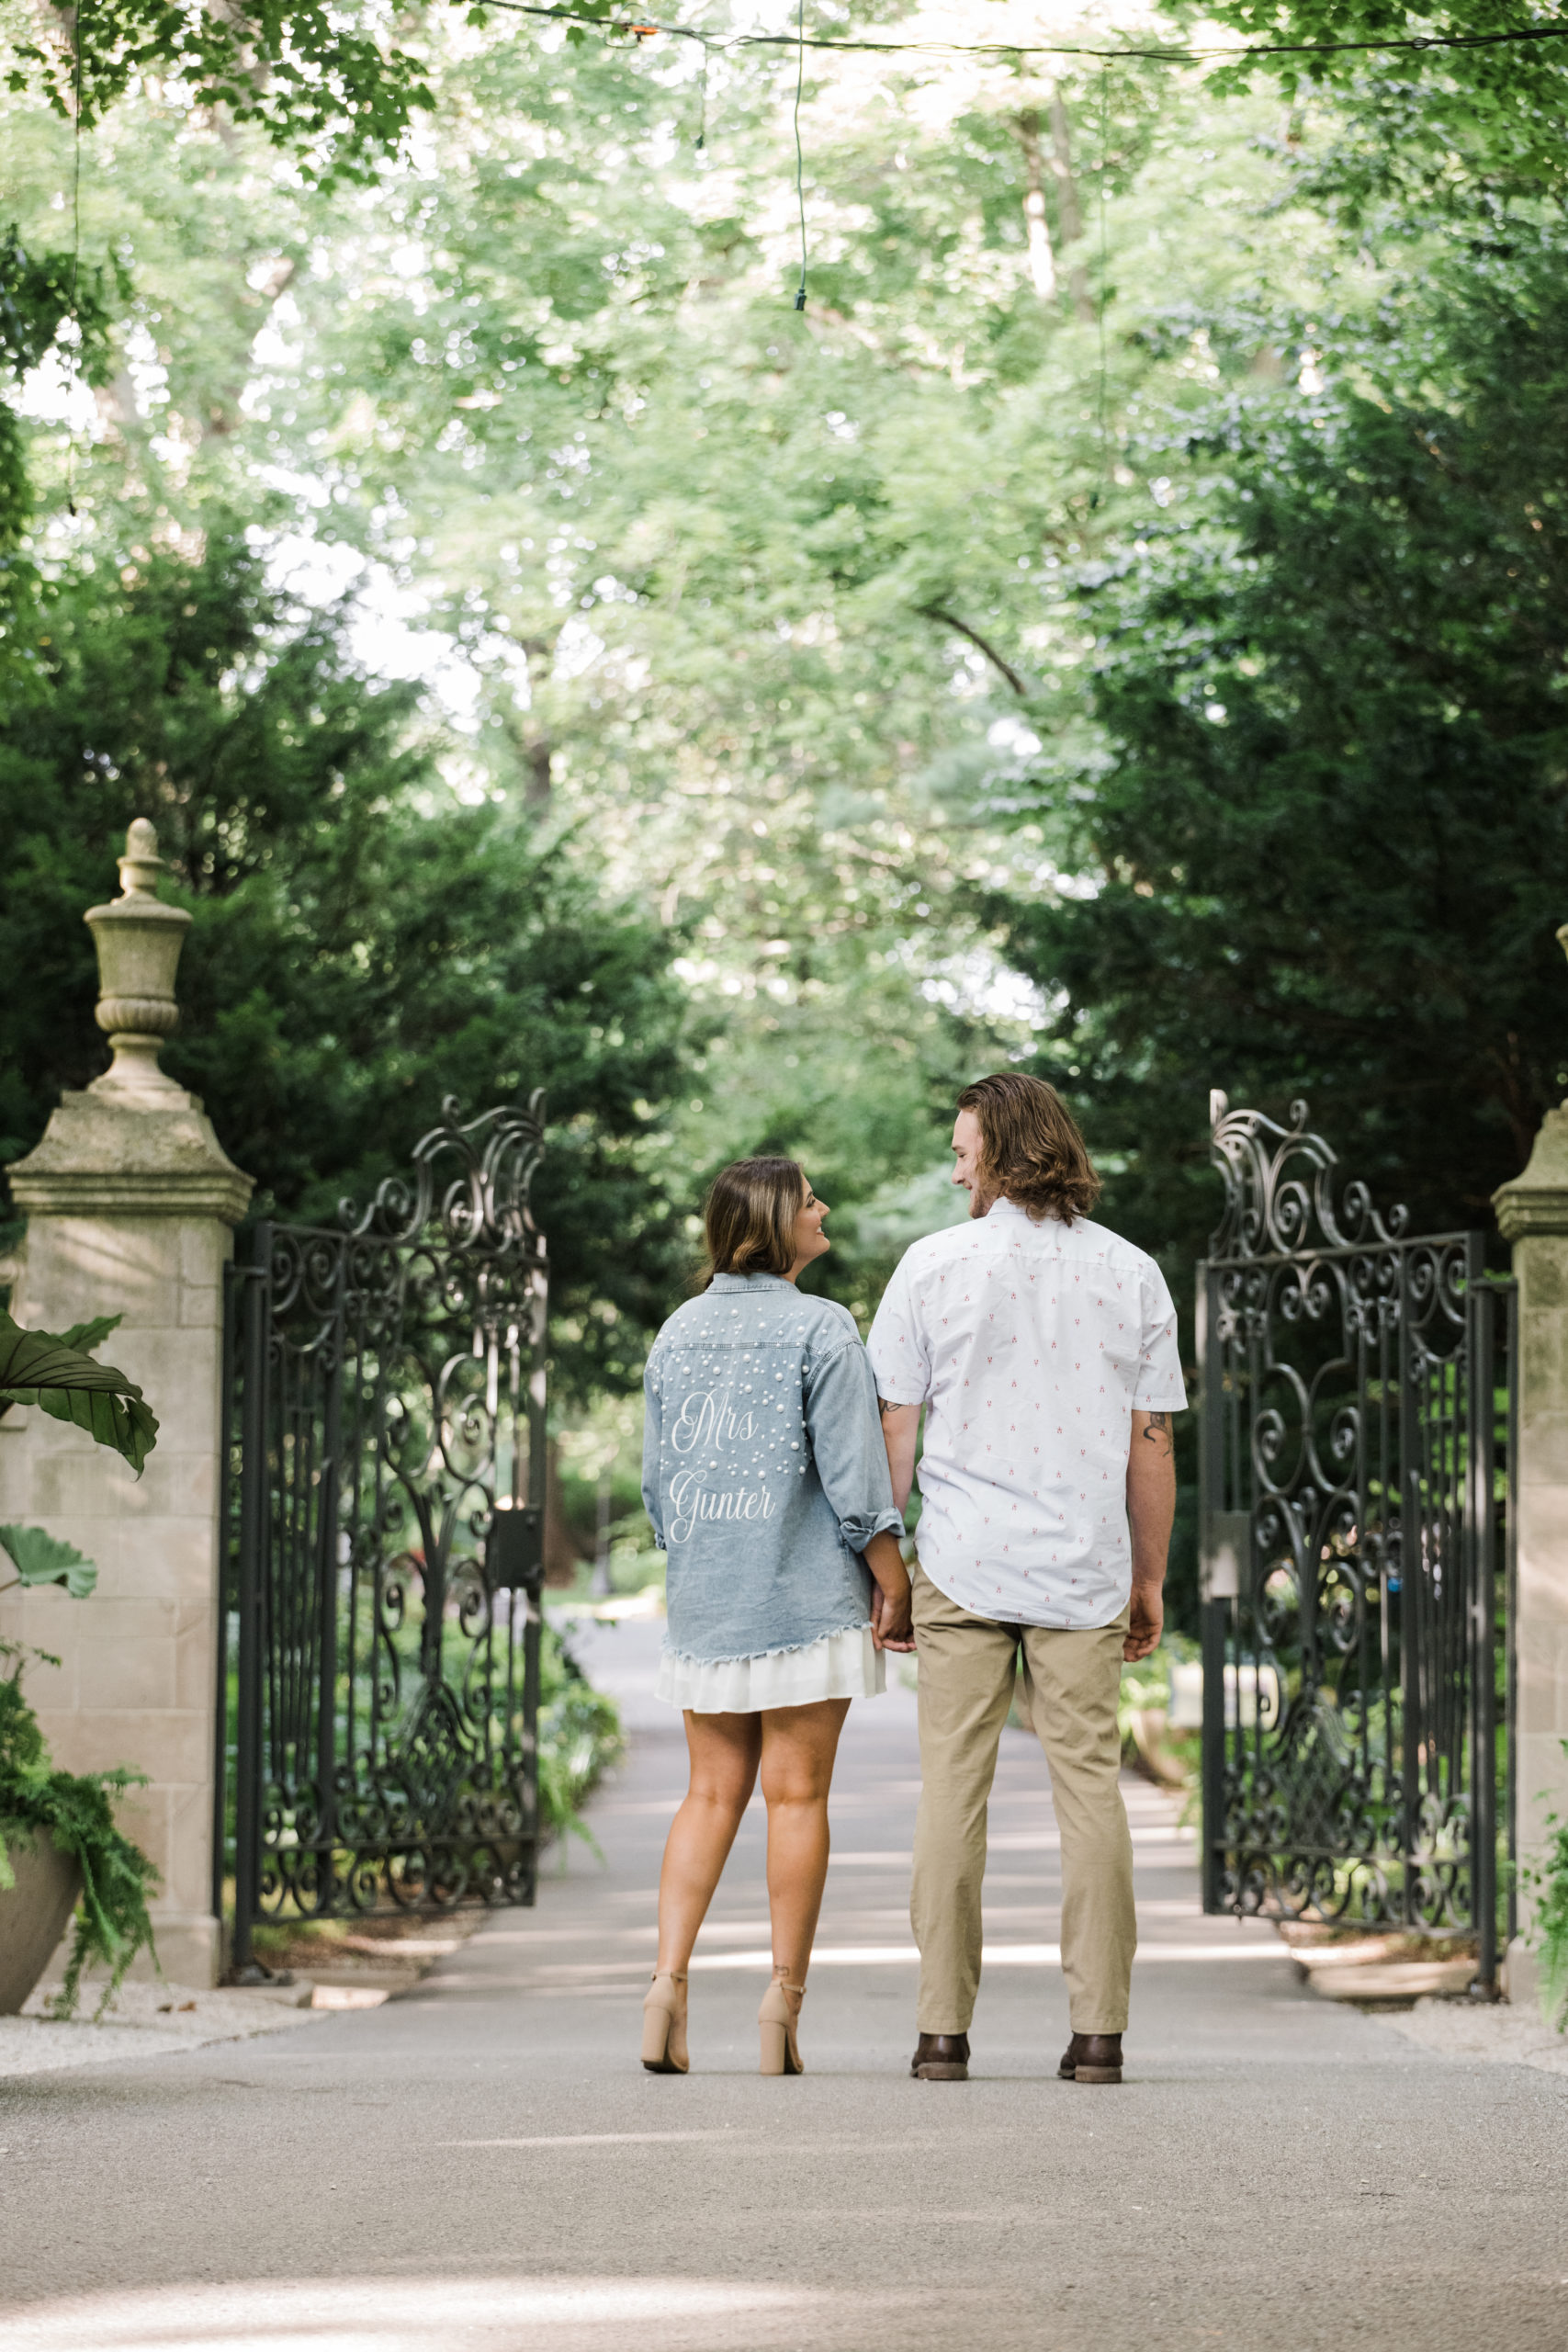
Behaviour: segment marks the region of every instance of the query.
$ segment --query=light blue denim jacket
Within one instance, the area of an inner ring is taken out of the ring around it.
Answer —
[[[659,1546],[667,1553],[667,1649],[686,1659],[704,1662],[777,1654],[869,1623],[870,1578],[859,1555],[876,1532],[903,1531],[894,1505],[874,1378],[853,1319],[841,1305],[805,1295],[778,1276],[719,1274],[704,1295],[682,1306],[660,1329],[647,1363],[643,1496]]]

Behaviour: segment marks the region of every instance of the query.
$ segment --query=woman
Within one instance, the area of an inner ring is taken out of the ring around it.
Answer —
[[[731,1164],[716,1180],[704,1209],[710,1267],[705,1289],[663,1325],[648,1361],[643,1498],[667,1566],[668,1629],[657,1691],[684,1712],[691,1781],[666,1845],[660,1889],[658,1963],[644,2008],[643,2064],[655,2073],[686,2073],[686,1966],[759,1772],[768,1809],[768,1874],[773,1976],[759,2014],[762,2074],[801,2073],[795,2030],[829,1853],[827,1803],[838,1740],[851,1699],[885,1689],[882,1641],[908,1641],[909,1599],[873,1376],[852,1318],[842,1306],[798,1294],[797,1274],[829,1248],[820,1203],[795,1160],[761,1157]]]

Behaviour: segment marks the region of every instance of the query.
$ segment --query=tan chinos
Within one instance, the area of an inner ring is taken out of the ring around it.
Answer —
[[[1130,1975],[1135,1943],[1131,1837],[1119,1786],[1121,1749],[1117,1713],[1126,1611],[1101,1630],[1066,1631],[989,1622],[952,1602],[917,1566],[914,1591],[922,1786],[915,1838],[910,1917],[921,1961],[918,2026],[922,2034],[959,2034],[970,2027],[981,1971],[981,1892],[987,1856],[987,1815],[1000,1736],[1013,1698],[1019,1652],[1022,1650],[1020,1700],[1045,1752],[1061,1844],[1061,1946],[1073,2032],[1118,2034],[1126,2028]]]

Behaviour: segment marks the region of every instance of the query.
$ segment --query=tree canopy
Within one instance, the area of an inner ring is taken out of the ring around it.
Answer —
[[[677,1274],[662,1114],[696,1039],[670,963],[675,938],[637,908],[607,898],[570,831],[548,835],[487,795],[469,800],[441,775],[433,746],[410,734],[411,691],[369,683],[343,646],[341,615],[299,613],[264,583],[258,560],[240,537],[214,537],[199,562],[153,551],[122,572],[69,582],[49,604],[28,684],[0,719],[0,959],[28,983],[7,993],[0,1152],[9,1161],[37,1137],[62,1087],[85,1084],[103,1060],[92,1014],[97,981],[83,907],[107,894],[115,837],[136,814],[153,817],[194,922],[180,969],[183,1030],[164,1051],[169,1072],[201,1095],[228,1151],[259,1183],[258,1209],[321,1222],[405,1165],[412,1143],[454,1092],[472,1110],[536,1086],[546,1089],[549,1145],[536,1199],[551,1247],[558,1363],[571,1382],[622,1384],[638,1370],[641,1335]]]
[[[801,113],[808,301],[802,311],[789,59],[439,8],[399,21],[400,96],[330,128],[349,68],[305,74],[297,146],[279,145],[290,91],[268,68],[234,104],[140,62],[83,141],[83,265],[106,290],[92,382],[63,390],[58,309],[14,360],[13,445],[34,481],[8,757],[73,785],[76,830],[99,839],[130,812],[124,773],[84,772],[80,708],[135,709],[244,754],[268,778],[263,857],[168,812],[199,918],[183,1070],[227,1105],[220,1131],[290,1203],[359,1183],[439,1063],[547,1077],[648,1230],[636,1280],[616,1265],[608,1193],[583,1193],[581,1290],[615,1307],[617,1379],[674,1286],[705,1173],[762,1145],[804,1156],[840,1238],[821,1276],[861,1308],[903,1240],[946,1212],[940,1166],[956,1086],[1011,1057],[1057,1076],[1108,1162],[1107,1208],[1184,1283],[1217,1198],[1205,1165],[1207,1091],[1309,1097],[1333,1143],[1424,1221],[1474,1223],[1560,1086],[1561,798],[1563,44],[1355,49],[1187,65],[987,54],[808,53]],[[1454,18],[1371,0],[1221,0],[1209,14],[1234,41],[1384,42],[1510,28],[1502,0]],[[73,139],[25,61],[6,109],[6,219],[57,274]],[[20,1032],[6,1128],[25,1141],[55,1080]],[[423,685],[389,682],[405,623],[423,633]],[[1121,20],[1092,10],[1063,40],[1130,41]],[[560,1009],[626,1003],[620,1042]],[[156,780],[163,737],[138,717],[136,776]],[[1135,45],[1178,48],[1200,28],[1171,14]],[[953,29],[976,44],[1013,24],[973,9]],[[338,14],[326,32],[380,39],[375,19]]]
[[[1173,1171],[1203,1166],[1197,1108],[1211,1083],[1275,1103],[1302,1093],[1385,1199],[1407,1198],[1418,1228],[1485,1226],[1492,1191],[1524,1162],[1543,1113],[1568,1086],[1568,1028],[1555,927],[1568,910],[1568,616],[1562,459],[1568,396],[1568,258],[1540,242],[1494,272],[1413,288],[1398,324],[1323,344],[1323,388],[1191,420],[1189,450],[1207,480],[1082,594],[1098,629],[1094,693],[1109,754],[1091,777],[1042,772],[1036,787],[1053,802],[1075,795],[1083,855],[1104,877],[1092,897],[1014,909],[1012,951],[1066,1004],[1045,1065],[1092,1100],[1108,1137],[1136,1156],[1120,1202],[1156,1246],[1199,1248],[1213,1208],[1203,1182],[1182,1216]],[[1432,374],[1410,381],[1412,340]]]
[[[15,93],[39,92],[60,118],[93,127],[130,93],[172,85],[185,105],[240,124],[255,124],[314,183],[370,177],[376,160],[396,150],[418,111],[434,104],[417,51],[389,36],[382,13],[370,6],[323,6],[317,1],[186,9],[162,0],[97,0],[90,9],[48,0],[13,37],[6,85]]]

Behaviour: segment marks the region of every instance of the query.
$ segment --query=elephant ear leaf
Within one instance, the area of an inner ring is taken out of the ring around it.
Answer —
[[[104,1365],[51,1335],[24,1331],[6,1311],[0,1309],[0,1402],[36,1406],[45,1413],[83,1429],[97,1442],[114,1447],[139,1475],[156,1437],[158,1424],[137,1385],[112,1366]]]
[[[123,1320],[123,1312],[72,1326],[62,1333],[51,1335],[40,1334],[36,1336],[52,1336],[60,1346],[92,1354]]]
[[[0,1524],[0,1544],[16,1566],[22,1587],[62,1584],[73,1599],[87,1599],[96,1588],[98,1573],[96,1566],[68,1544],[39,1527]]]

